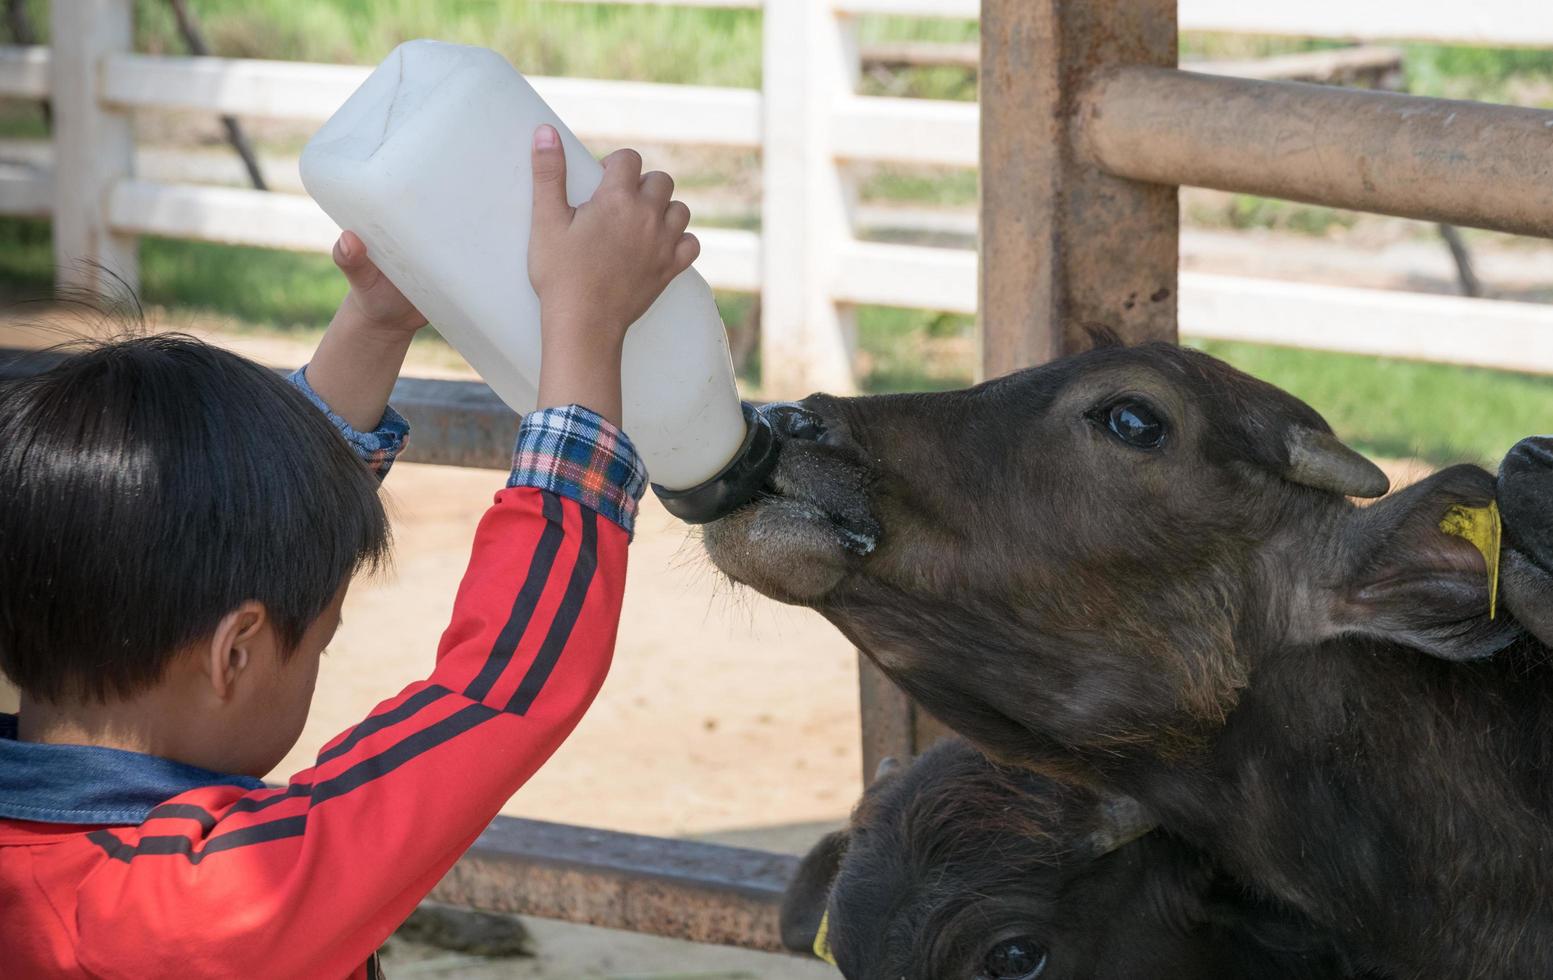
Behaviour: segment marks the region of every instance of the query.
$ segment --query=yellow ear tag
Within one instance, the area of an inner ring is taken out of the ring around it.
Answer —
[[[836,961],[830,950],[828,935],[829,922],[828,909],[822,916],[813,944],[813,951],[815,956],[832,966],[837,966]]]
[[[1473,508],[1462,505],[1453,506],[1446,514],[1439,525],[1442,532],[1465,539],[1474,545],[1483,555],[1487,564],[1490,594],[1490,619],[1496,618],[1502,532],[1502,523],[1497,503],[1492,503],[1486,507]]]

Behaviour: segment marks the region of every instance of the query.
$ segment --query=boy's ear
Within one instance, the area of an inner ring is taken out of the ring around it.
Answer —
[[[794,878],[785,891],[779,917],[781,940],[786,949],[799,953],[812,953],[821,923],[828,907],[831,889],[846,851],[850,835],[850,830],[840,830],[827,835],[819,841],[803,859]]]
[[[209,640],[201,662],[215,696],[224,701],[230,698],[239,679],[254,661],[255,647],[264,641],[269,623],[265,606],[254,600],[248,600],[223,616]]]
[[[1481,658],[1499,651],[1523,634],[1512,617],[1501,614],[1491,619],[1490,563],[1474,542],[1446,531],[1441,526],[1455,507],[1485,508],[1494,502],[1494,477],[1478,467],[1456,465],[1356,513],[1345,534],[1344,555],[1329,593],[1329,631],[1334,635],[1368,635],[1401,643],[1442,659],[1457,661]]]

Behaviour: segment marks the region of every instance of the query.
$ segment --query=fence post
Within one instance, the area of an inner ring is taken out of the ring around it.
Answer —
[[[981,125],[980,210],[981,258],[979,308],[983,376],[992,377],[1089,347],[1088,326],[1102,323],[1130,342],[1176,338],[1178,222],[1176,189],[1112,178],[1080,158],[1070,123],[1079,92],[1092,73],[1117,64],[1175,65],[1176,56],[1175,0],[982,0],[980,100]],[[865,658],[860,666],[865,782],[881,756],[915,756],[944,734],[944,728],[913,703]]]
[[[761,339],[762,392],[769,398],[797,397],[818,390],[849,394],[854,388],[851,360],[856,337],[852,309],[831,298],[838,250],[852,238],[851,186],[833,151],[830,137],[836,103],[854,93],[861,69],[854,20],[833,10],[831,0],[767,0],[764,7],[763,156]]]
[[[1106,68],[1122,65],[1176,65],[1176,0],[983,0],[981,22],[981,253],[980,308],[984,374],[990,377],[1089,347],[1089,325],[1104,324],[1130,342],[1176,338],[1178,220],[1176,188],[1109,177],[1080,155],[1075,107],[1086,82]]]
[[[133,5],[131,0],[53,0],[51,7],[51,95],[53,111],[54,181],[53,239],[57,286],[103,291],[117,286],[104,270],[138,290],[137,239],[112,232],[108,218],[109,197],[115,182],[132,174],[134,146],[130,115],[108,110],[101,104],[99,82],[104,57],[133,49]]]

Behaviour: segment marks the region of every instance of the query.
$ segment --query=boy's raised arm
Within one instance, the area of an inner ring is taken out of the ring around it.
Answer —
[[[305,371],[308,384],[336,415],[363,433],[378,427],[414,335],[428,322],[371,261],[365,245],[354,232],[345,231],[333,248],[333,258],[351,286]]]
[[[309,364],[293,373],[290,379],[332,422],[355,451],[381,479],[407,443],[409,423],[387,404],[415,333],[428,322],[370,260],[365,244],[353,232],[345,231],[334,245],[333,259],[351,285]]]

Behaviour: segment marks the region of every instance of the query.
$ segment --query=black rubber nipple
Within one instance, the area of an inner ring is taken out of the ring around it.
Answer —
[[[721,472],[700,484],[681,490],[670,490],[654,483],[652,489],[670,514],[689,524],[709,523],[727,515],[752,500],[760,492],[777,461],[778,447],[775,434],[769,422],[749,402],[742,402],[742,411],[748,430],[739,450]]]

